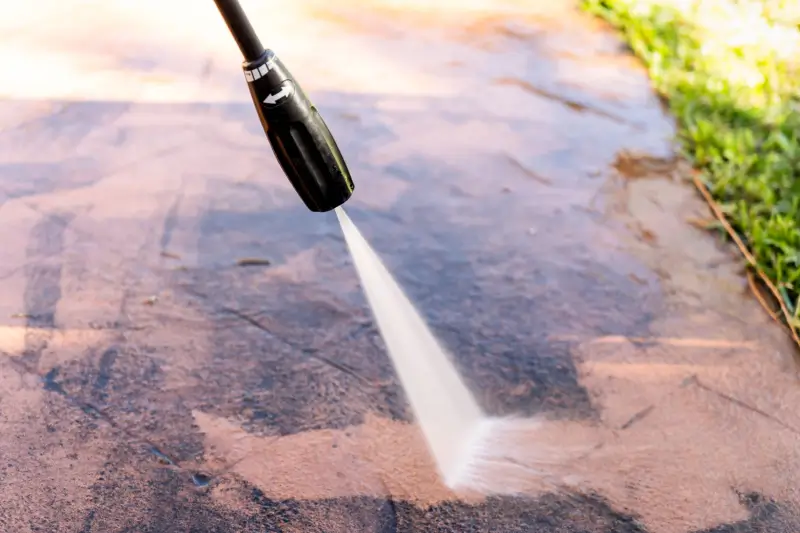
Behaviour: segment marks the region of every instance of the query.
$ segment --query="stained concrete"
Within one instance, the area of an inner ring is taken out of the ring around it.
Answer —
[[[0,77],[0,400],[0,532],[458,531],[671,532],[797,531],[798,396],[791,345],[748,295],[737,255],[686,220],[709,218],[670,147],[672,127],[636,63],[607,29],[561,2],[439,2],[434,9],[411,1],[245,3],[263,39],[291,67],[333,130],[357,183],[347,210],[425,315],[488,414],[544,420],[535,430],[522,424],[496,451],[545,470],[557,484],[547,491],[524,475],[513,495],[503,478],[486,478],[493,495],[453,495],[438,480],[368,311],[333,214],[307,213],[276,165],[247,97],[236,48],[210,2],[83,2],[75,5],[41,0],[0,7],[0,58],[9,66]],[[266,260],[262,265],[240,266],[245,258]]]

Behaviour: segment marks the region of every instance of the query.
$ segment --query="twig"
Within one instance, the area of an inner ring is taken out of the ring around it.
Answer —
[[[783,326],[780,317],[769,305],[761,293],[761,291],[756,284],[756,282],[751,269],[746,269],[745,271],[748,284],[752,292],[762,307],[770,316],[774,320]]]
[[[694,384],[698,387],[736,405],[761,416],[776,423],[782,427],[796,434],[800,434],[799,430],[791,425],[759,408],[749,404],[732,396],[717,390],[699,381],[699,380],[695,375]]]
[[[271,260],[259,258],[241,258],[236,261],[237,266],[268,266],[272,264]]]
[[[792,339],[798,348],[800,348],[800,338],[796,329],[793,325],[792,315],[789,311],[779,291],[758,265],[756,260],[752,254],[744,244],[737,232],[735,231],[705,185],[701,180],[699,176],[699,172],[695,171],[693,174],[693,182],[709,206],[715,216],[719,221],[754,271],[757,273],[760,279],[773,295],[780,306],[785,322],[777,321],[784,325],[789,332]],[[758,299],[760,296],[755,288],[755,284],[750,285]],[[770,310],[770,315],[776,318]],[[768,310],[764,302],[762,305]],[[794,358],[798,360],[797,353]]]
[[[318,353],[316,349],[300,349],[284,339],[279,339],[284,343],[295,349],[299,349],[303,354],[322,363],[326,364],[339,371],[349,375],[368,385],[374,385],[371,381],[357,372],[346,364],[338,363]],[[248,323],[271,336],[275,337],[274,333],[266,326],[258,320],[243,312],[226,306],[220,306],[222,310]]]

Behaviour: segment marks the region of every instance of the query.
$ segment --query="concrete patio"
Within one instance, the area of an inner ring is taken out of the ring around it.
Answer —
[[[315,102],[340,144],[357,186],[347,210],[430,321],[487,413],[544,421],[534,429],[525,424],[495,452],[546,476],[487,477],[481,492],[455,495],[439,482],[366,306],[334,215],[308,213],[279,170],[249,101],[237,50],[212,2],[33,1],[0,5],[0,287],[0,532],[326,532],[593,532],[794,532],[800,530],[796,481],[800,475],[800,396],[791,342],[750,296],[737,253],[689,222],[710,217],[671,148],[672,127],[637,63],[606,28],[563,2],[443,1],[428,9],[422,1],[243,2],[265,44],[278,53]],[[240,266],[244,258],[264,259],[269,265]]]

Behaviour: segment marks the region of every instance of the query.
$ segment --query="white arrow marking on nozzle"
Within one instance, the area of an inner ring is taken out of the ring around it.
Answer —
[[[278,92],[274,94],[270,94],[265,98],[263,102],[268,105],[274,105],[281,100],[291,95],[292,91],[291,85],[287,84],[281,88]]]

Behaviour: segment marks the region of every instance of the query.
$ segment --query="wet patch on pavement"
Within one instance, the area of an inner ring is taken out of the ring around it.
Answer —
[[[176,281],[189,297],[197,297],[216,326],[212,344],[219,347],[213,357],[220,370],[197,391],[218,409],[237,396],[243,403],[231,405],[218,414],[233,415],[237,410],[258,413],[252,423],[279,434],[357,424],[365,412],[376,412],[407,420],[402,391],[391,380],[392,372],[358,287],[349,276],[350,266],[337,228],[330,216],[311,221],[301,209],[277,209],[269,204],[269,196],[249,189],[247,201],[259,206],[252,212],[208,210],[202,221],[199,269],[179,273]],[[447,220],[448,209],[414,213],[419,201],[414,193],[406,193],[391,218],[351,208],[354,217],[372,234],[379,251],[383,242],[395,243],[385,259],[455,357],[460,370],[479,395],[487,412],[497,415],[528,415],[543,411],[563,416],[593,416],[589,400],[578,381],[567,343],[550,341],[547,336],[553,331],[552,308],[580,310],[588,334],[599,335],[612,331],[634,336],[646,334],[651,311],[643,307],[641,294],[626,301],[626,295],[642,291],[627,278],[604,266],[587,263],[571,270],[549,270],[545,260],[513,282],[518,291],[483,289],[507,283],[502,269],[519,250],[519,242],[499,241],[495,223],[474,224],[467,230]],[[295,269],[298,279],[287,279],[269,269],[248,271],[234,268],[228,245],[244,256],[269,256],[275,267]],[[233,203],[241,191],[216,187],[216,200]],[[508,214],[513,204],[490,199],[481,206]],[[550,280],[556,279],[569,293],[544,290]],[[314,357],[319,350],[339,368]],[[480,221],[479,217],[461,210],[458,216]],[[606,317],[600,328],[591,327],[599,315]],[[259,359],[258,369],[241,362]],[[432,161],[425,172],[437,172]],[[528,238],[524,228],[518,228],[522,238]],[[240,349],[230,350],[237,338]]]
[[[54,328],[56,307],[61,297],[61,270],[60,257],[64,248],[64,232],[71,216],[58,216],[54,214],[49,214],[42,217],[41,221],[34,226],[28,238],[29,245],[27,255],[29,267],[25,271],[26,282],[25,291],[25,309],[26,323],[28,327]]]
[[[536,501],[520,498],[493,498],[481,506],[452,503],[422,509],[410,503],[364,497],[314,501],[292,500],[275,501],[265,497],[256,489],[240,486],[228,487],[227,491],[235,491],[245,510],[229,510],[214,504],[207,493],[186,488],[180,475],[168,470],[159,470],[150,476],[151,491],[140,493],[124,480],[131,472],[117,471],[113,464],[107,463],[94,490],[95,508],[86,516],[81,533],[130,530],[157,533],[183,529],[201,533],[221,531],[286,533],[295,532],[346,533],[355,531],[381,533],[409,533],[413,531],[434,531],[460,533],[465,531],[486,532],[501,531],[510,533],[563,531],[567,533],[647,533],[633,519],[615,512],[603,501],[595,497],[569,497],[549,496]],[[119,522],[117,506],[129,506],[140,511],[142,518]],[[128,494],[128,499],[118,500],[120,493]]]

